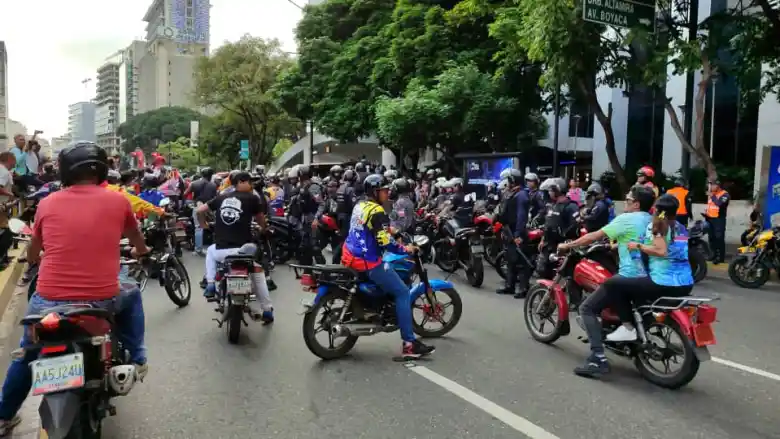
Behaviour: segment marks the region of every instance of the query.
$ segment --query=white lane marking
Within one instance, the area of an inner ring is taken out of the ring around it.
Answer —
[[[729,367],[753,374],[759,376],[780,382],[780,375],[769,372],[759,369],[744,365],[724,359],[716,357],[712,357],[712,361]]]
[[[510,427],[532,439],[561,439],[556,436],[522,417],[504,408],[451,380],[439,374],[424,366],[412,364],[408,364],[407,368],[433,383],[439,386],[506,424]]]

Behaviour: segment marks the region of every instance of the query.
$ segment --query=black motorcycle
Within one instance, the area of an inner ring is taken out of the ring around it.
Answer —
[[[268,219],[268,238],[271,252],[274,262],[278,264],[283,264],[296,255],[300,249],[301,242],[298,232],[286,217],[273,216]]]
[[[698,219],[688,230],[689,237],[688,242],[688,248],[689,262],[694,280],[697,284],[706,277],[708,271],[707,260],[711,259],[712,253],[708,243],[704,239],[709,230],[709,223]]]
[[[484,280],[484,266],[482,256],[484,252],[484,246],[476,229],[472,227],[462,227],[455,218],[444,220],[440,227],[440,238],[432,245],[436,253],[434,263],[442,270],[449,273],[454,273],[460,268],[464,269],[469,283],[472,287],[480,287]]]
[[[179,307],[188,306],[191,296],[191,282],[186,268],[177,253],[177,245],[175,233],[177,229],[177,219],[164,216],[149,222],[144,229],[144,233],[147,245],[152,250],[148,257],[143,257],[143,265],[148,277],[159,280],[160,285],[164,288],[171,301]],[[165,207],[165,199],[160,207]]]
[[[248,255],[238,254],[225,257],[225,261],[219,264],[217,273],[217,290],[215,300],[218,304],[215,310],[220,314],[220,318],[214,318],[220,328],[226,324],[228,340],[231,344],[237,344],[242,324],[248,326],[248,322],[244,318],[244,314],[249,314],[253,320],[258,320],[261,316],[254,315],[249,303],[258,299],[252,292],[252,275],[255,269],[255,255]]]

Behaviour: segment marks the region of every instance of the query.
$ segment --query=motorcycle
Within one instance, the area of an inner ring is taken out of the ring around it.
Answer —
[[[737,255],[731,261],[728,268],[728,273],[731,280],[740,287],[753,289],[760,288],[769,280],[772,269],[780,271],[780,247],[778,243],[778,227],[756,234],[748,246],[739,247]]]
[[[500,237],[496,230],[493,216],[484,212],[475,215],[474,222],[474,227],[482,242],[484,249],[483,257],[486,262],[494,268],[498,268],[498,258],[503,248]]]
[[[708,232],[709,228],[709,223],[698,219],[688,230],[689,236],[688,240],[689,252],[689,261],[694,279],[696,284],[705,278],[708,272],[707,260],[712,257],[712,253],[708,244],[704,239]]]
[[[304,291],[316,294],[312,302],[303,302],[303,335],[306,346],[315,355],[324,360],[330,360],[343,357],[353,348],[359,337],[398,331],[394,300],[365,278],[363,274],[341,265],[316,265],[312,266],[292,265]],[[462,315],[463,305],[460,297],[451,282],[429,278],[418,253],[410,255],[385,254],[383,261],[393,267],[410,288],[413,317],[413,326],[415,333],[422,337],[440,337],[450,332],[458,323]],[[328,345],[321,344],[315,335],[324,330],[328,335]],[[415,237],[415,245],[419,247],[425,245],[428,238],[424,236]],[[425,324],[434,320],[442,326],[438,329],[427,329]],[[419,277],[419,282],[412,285],[411,277],[415,275]],[[419,310],[422,315],[419,322],[414,312]],[[450,302],[440,301],[445,295]],[[336,346],[337,339],[344,339]],[[304,270],[300,276],[298,270]]]
[[[191,296],[191,284],[188,272],[177,254],[175,235],[177,227],[175,218],[160,217],[152,220],[148,220],[144,232],[147,245],[151,250],[149,256],[143,259],[143,270],[137,270],[132,273],[140,283],[144,282],[141,278],[146,277],[157,279],[166,292],[171,301],[179,307],[188,306]],[[160,207],[165,207],[171,202],[166,198],[160,203]]]
[[[74,303],[47,309],[40,315],[35,314],[27,315],[19,323],[31,329],[32,345],[14,352],[15,357],[20,358],[31,352],[38,352],[37,357],[30,365],[33,379],[32,395],[41,395],[42,399],[38,410],[42,428],[51,439],[80,438],[100,438],[102,421],[107,415],[116,416],[116,407],[110,403],[113,397],[127,395],[132,389],[136,381],[136,370],[121,342],[114,335],[114,317],[112,312],[89,304]],[[134,262],[124,260],[122,264]]]
[[[485,249],[474,227],[461,227],[457,219],[451,218],[440,224],[440,239],[433,244],[436,253],[435,264],[442,270],[449,273],[455,273],[459,267],[465,270],[469,284],[474,287],[480,287],[484,280],[484,268],[482,257]]]
[[[282,265],[297,254],[301,246],[300,238],[299,234],[285,216],[272,216],[268,219],[269,237],[269,242],[275,263]]]
[[[223,263],[219,264],[215,280],[217,291],[214,301],[218,304],[216,310],[222,317],[214,319],[220,329],[226,323],[228,342],[235,345],[238,341],[242,324],[248,327],[248,323],[244,318],[244,314],[249,314],[253,320],[257,319],[248,304],[256,300],[256,296],[252,292],[252,281],[251,276],[255,271],[255,255],[236,254],[226,257]]]
[[[650,303],[635,303],[633,309],[634,324],[639,337],[637,341],[627,342],[611,342],[604,339],[604,347],[621,356],[632,358],[636,367],[644,379],[663,388],[676,389],[686,385],[695,378],[701,363],[711,359],[707,346],[717,344],[712,327],[717,318],[717,308],[708,304],[713,299],[691,296],[681,297],[662,297]],[[556,255],[551,255],[551,261],[561,263],[554,280],[540,280],[528,293],[524,306],[524,320],[531,336],[540,343],[551,344],[570,332],[569,312],[572,307],[576,312],[584,296],[592,292],[614,274],[595,260],[603,258],[609,247],[602,244],[596,244],[584,249],[572,249],[568,256],[561,259]],[[622,325],[613,310],[606,309],[600,314],[604,336]],[[678,345],[668,341],[670,334],[675,334],[681,341]],[[669,372],[670,364],[682,364],[678,372]],[[545,332],[545,322],[551,323],[552,329],[549,333]],[[653,365],[650,361],[658,361],[664,363],[660,369]],[[577,321],[584,330],[582,320],[577,316]],[[683,361],[676,361],[681,354]]]

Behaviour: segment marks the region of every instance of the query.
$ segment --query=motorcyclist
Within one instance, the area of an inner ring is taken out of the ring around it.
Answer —
[[[285,191],[281,186],[281,180],[278,175],[274,174],[269,176],[269,184],[265,191],[267,196],[268,196],[271,215],[276,216],[284,216]]]
[[[382,263],[382,251],[390,251],[396,253],[409,252],[415,250],[410,246],[405,249],[397,244],[391,235],[390,220],[381,205],[388,197],[390,188],[381,175],[374,175],[367,176],[363,183],[366,199],[357,203],[353,211],[348,234],[343,247],[342,264],[360,272],[365,272],[370,280],[376,284],[381,290],[395,298],[397,319],[401,334],[402,341],[401,358],[406,359],[414,359],[434,352],[435,348],[424,344],[414,336],[409,289],[389,264]]]
[[[501,238],[506,256],[507,264],[507,270],[504,288],[497,290],[496,294],[514,294],[514,298],[522,298],[526,296],[533,268],[524,262],[517,247],[527,238],[526,227],[528,220],[528,214],[530,202],[526,191],[522,189],[523,173],[516,169],[506,169],[500,175],[501,179],[507,181],[508,189],[499,208],[498,221],[505,225],[501,233]],[[519,280],[519,291],[514,291]]]
[[[299,180],[299,186],[290,201],[289,215],[291,222],[297,229],[300,234],[302,247],[301,257],[300,261],[302,265],[311,265],[315,259],[317,263],[324,264],[325,260],[321,253],[317,237],[320,217],[325,211],[325,193],[321,185],[313,182],[309,166],[301,165],[290,172]]]
[[[215,212],[214,243],[207,250],[205,266],[207,287],[204,291],[204,297],[209,301],[216,301],[216,292],[215,279],[219,263],[223,262],[227,256],[234,255],[240,253],[243,246],[253,242],[252,225],[253,218],[259,224],[262,229],[266,229],[266,216],[267,208],[264,204],[264,198],[257,196],[252,187],[252,176],[247,172],[241,171],[233,175],[235,190],[221,194],[207,203],[201,205],[196,210],[202,228],[208,228],[205,218],[206,213],[210,211]],[[254,291],[259,296],[261,310],[252,308],[251,317],[269,323],[274,320],[273,311],[265,275],[263,269],[252,274]]]
[[[39,180],[44,183],[47,183],[58,180],[58,177],[53,163],[48,162],[43,165],[43,171],[38,177]]]
[[[546,213],[542,240],[539,244],[540,254],[538,258],[537,270],[541,278],[552,279],[554,268],[549,259],[550,254],[556,251],[558,244],[577,236],[578,229],[579,209],[578,205],[566,196],[566,181],[561,178],[547,178],[540,186],[540,190],[547,192],[552,203]]]
[[[410,193],[411,189],[408,181],[403,178],[397,178],[391,182],[391,191],[398,196],[392,206],[392,210],[389,215],[393,231],[397,233],[413,233],[416,218],[414,204],[410,197]]]
[[[394,169],[391,169],[387,170],[383,173],[384,177],[387,181],[393,182],[395,180],[400,177],[399,176],[398,172]]]
[[[290,201],[297,191],[298,182],[297,171],[297,165],[292,168],[288,170],[285,176],[282,187],[285,195],[284,202],[285,205],[289,204]]]
[[[342,183],[336,192],[335,198],[336,202],[336,218],[339,229],[339,237],[342,243],[349,231],[350,223],[350,218],[354,207],[358,200],[355,188],[357,177],[355,170],[348,170],[344,172]],[[333,261],[340,261],[342,253],[342,245],[338,245],[333,252]]]
[[[200,226],[200,222],[197,215],[197,207],[211,200],[217,196],[217,185],[212,180],[214,172],[210,167],[206,167],[201,170],[200,174],[201,178],[190,184],[185,191],[185,196],[191,193],[196,207],[193,211],[193,221],[195,229],[194,246],[194,252],[199,255],[205,255],[203,247],[203,230]]]
[[[628,245],[632,242],[639,242],[646,231],[647,227],[653,220],[649,212],[653,205],[655,196],[650,187],[634,185],[626,196],[624,212],[602,229],[587,234],[570,243],[562,243],[557,248],[562,251],[587,245],[606,238],[617,242],[619,262],[617,278],[632,278],[648,276],[640,253]],[[583,366],[575,368],[574,373],[583,376],[596,377],[609,372],[609,365],[604,354],[601,323],[598,318],[603,310],[614,302],[615,289],[609,289],[606,282],[594,291],[579,307],[581,319],[591,346],[591,353]]]
[[[362,193],[363,187],[362,183],[365,178],[369,175],[367,163],[363,161],[359,161],[355,166],[355,170],[357,174],[357,179],[358,185],[356,186],[356,190],[360,196]]]
[[[594,232],[609,224],[610,210],[609,204],[605,201],[603,189],[600,184],[594,182],[586,189],[586,208],[585,213],[582,219],[587,232]]]
[[[153,174],[146,174],[141,182],[142,192],[138,196],[142,199],[158,207],[160,206],[160,202],[166,197],[158,188],[160,184],[159,178]]]
[[[658,187],[654,184],[653,180],[655,175],[654,169],[650,166],[642,166],[637,172],[637,184],[640,185],[646,186],[652,189],[654,193],[656,198],[659,196],[659,191]]]
[[[254,169],[255,174],[257,174],[260,178],[264,178],[266,173],[265,166],[263,165],[256,165]]]
[[[337,164],[337,165],[332,166],[329,171],[329,176],[337,182],[340,182],[343,174],[344,170],[342,166]]]
[[[40,314],[56,306],[78,303],[85,303],[115,312],[115,335],[122,340],[135,367],[133,380],[143,380],[148,370],[144,337],[143,309],[140,292],[137,287],[119,292],[120,259],[119,242],[123,235],[129,239],[135,257],[149,252],[127,199],[121,194],[106,190],[100,185],[105,181],[108,170],[108,158],[105,150],[90,142],[78,142],[66,148],[58,155],[63,189],[48,196],[39,202],[30,243],[27,250],[27,258],[30,263],[40,263],[37,291],[31,296],[25,315]],[[31,348],[33,331],[23,330],[20,348],[29,348],[22,357],[16,358],[9,364],[0,401],[0,435],[4,437],[21,421],[17,414],[33,384],[29,364],[38,357],[39,351]]]
[[[529,210],[529,218],[533,219],[539,215],[544,213],[546,204],[545,195],[544,191],[540,191],[539,188],[540,179],[536,173],[529,172],[525,174],[524,178],[527,192],[528,191],[530,207]]]

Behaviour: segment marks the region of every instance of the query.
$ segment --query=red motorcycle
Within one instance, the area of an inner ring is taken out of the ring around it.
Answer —
[[[514,250],[518,252],[521,262],[527,264],[535,270],[538,254],[538,246],[543,236],[543,229],[528,229],[527,238]],[[506,252],[502,250],[497,256],[495,268],[497,273],[502,279],[506,279],[507,266],[506,257]],[[496,223],[497,228],[496,235],[500,236],[502,224]]]
[[[610,342],[604,339],[604,347],[621,356],[632,358],[636,367],[644,379],[661,387],[676,389],[688,384],[696,375],[701,363],[711,358],[707,346],[716,344],[713,328],[717,315],[717,308],[707,303],[714,299],[690,296],[682,297],[662,297],[650,303],[634,303],[633,314],[639,338],[631,342]],[[524,307],[524,319],[531,336],[539,342],[549,344],[570,333],[570,309],[577,309],[583,298],[592,292],[613,275],[614,271],[607,268],[600,262],[612,260],[611,251],[608,245],[598,244],[582,249],[573,249],[564,259],[551,254],[551,262],[561,262],[554,280],[539,280],[528,293]],[[600,314],[604,336],[617,328],[621,323],[616,314],[610,309],[606,309]],[[675,335],[679,342],[670,342],[670,335]],[[680,365],[679,370],[672,372],[673,365]],[[551,328],[551,332],[544,332],[548,323]],[[578,315],[577,322],[585,329]],[[661,367],[655,366],[653,362],[661,363]]]

